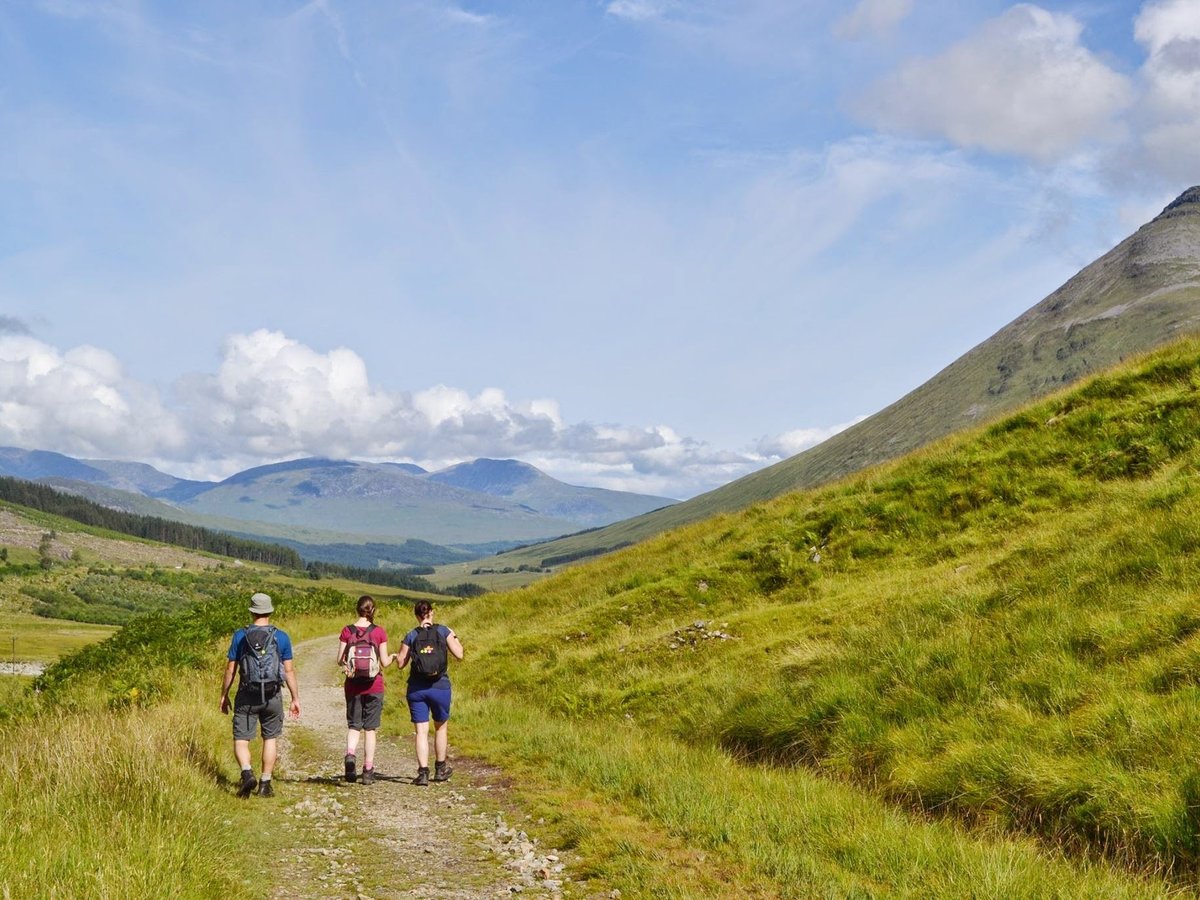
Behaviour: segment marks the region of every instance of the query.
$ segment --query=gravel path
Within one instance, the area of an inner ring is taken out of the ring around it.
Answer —
[[[569,879],[556,851],[541,848],[497,813],[501,788],[498,772],[454,757],[453,745],[449,756],[455,770],[449,782],[420,787],[410,784],[415,768],[411,739],[379,738],[375,763],[378,778],[372,786],[345,783],[342,771],[345,735],[345,716],[340,674],[335,666],[336,636],[299,643],[295,649],[302,707],[301,719],[288,721],[281,744],[281,771],[275,803],[283,808],[283,825],[290,841],[273,897],[438,898],[491,898],[519,893],[558,897]],[[384,710],[385,721],[408,720],[399,675],[390,674]]]
[[[45,668],[45,664],[38,662],[18,662],[14,663],[10,661],[0,663],[0,675],[17,675],[29,677],[33,677],[40,676]]]

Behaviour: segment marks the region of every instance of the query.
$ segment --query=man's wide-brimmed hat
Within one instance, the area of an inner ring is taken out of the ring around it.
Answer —
[[[265,593],[257,592],[251,598],[251,603],[249,610],[252,614],[259,615],[269,615],[274,611],[271,597]]]

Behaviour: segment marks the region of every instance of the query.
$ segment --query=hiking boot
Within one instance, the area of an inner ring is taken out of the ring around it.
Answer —
[[[344,761],[345,779],[348,783],[354,783],[356,779],[355,766],[356,768],[356,757],[351,754],[347,754]]]
[[[372,768],[364,768],[361,774],[360,779],[361,784],[366,785],[370,785],[374,783],[375,777],[375,770]]]
[[[419,786],[427,786],[429,783],[429,771],[428,767],[422,767],[418,769],[418,774],[413,780],[412,784]]]
[[[439,762],[435,764],[435,772],[433,777],[433,781],[438,782],[443,782],[448,781],[454,769],[445,762]]]
[[[254,791],[258,784],[257,780],[251,770],[243,770],[241,777],[241,783],[238,792],[238,796],[244,798],[248,797]]]
[[[264,780],[260,783],[259,792],[260,797],[274,797],[273,785],[273,781],[268,779],[269,780]]]

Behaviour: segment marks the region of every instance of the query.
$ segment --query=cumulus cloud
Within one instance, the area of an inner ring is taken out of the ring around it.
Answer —
[[[364,361],[352,349],[338,348],[323,354],[277,331],[261,330],[228,338],[217,373],[182,378],[175,391],[194,430],[186,473],[222,475],[253,463],[306,455],[409,460],[431,469],[479,457],[519,457],[554,473],[585,473],[588,484],[680,496],[695,493],[751,471],[765,462],[759,454],[719,451],[662,425],[644,427],[564,421],[556,401],[545,399],[513,402],[497,387],[474,394],[442,384],[413,392],[387,391],[371,384]]]
[[[108,352],[85,345],[63,352],[26,335],[0,334],[0,443],[38,449],[52,449],[75,454],[124,456],[166,454],[183,449],[187,437],[176,417],[166,410],[154,391],[127,378],[118,360]]]
[[[1143,96],[1135,115],[1145,160],[1150,169],[1168,178],[1193,181],[1200,166],[1200,5],[1192,0],[1164,0],[1144,5],[1135,21],[1134,36],[1149,54],[1142,70]]]
[[[441,384],[413,392],[387,390],[372,384],[362,357],[346,347],[320,352],[277,331],[263,330],[228,337],[216,372],[186,376],[177,381],[170,407],[150,388],[129,379],[112,353],[87,345],[63,352],[25,335],[0,335],[0,444],[63,452],[88,457],[111,457],[149,462],[174,474],[199,478],[222,478],[249,466],[303,456],[411,461],[432,470],[478,457],[517,457],[575,483],[684,498],[712,488],[813,445],[852,424],[791,431],[739,451],[716,448],[665,425],[639,426],[565,421],[555,400],[512,401],[496,387],[474,394]]]
[[[834,24],[834,36],[844,40],[855,40],[890,31],[908,16],[912,9],[912,0],[860,0],[853,10]]]
[[[1069,156],[1092,140],[1114,140],[1120,136],[1119,116],[1132,103],[1134,92],[1129,80],[1103,63],[1081,43],[1082,24],[1070,15],[1050,12],[1035,5],[1019,4],[984,24],[976,33],[951,47],[937,57],[911,61],[890,76],[876,83],[860,99],[857,107],[865,119],[877,127],[922,136],[943,138],[961,146],[1030,157],[1048,162]]]

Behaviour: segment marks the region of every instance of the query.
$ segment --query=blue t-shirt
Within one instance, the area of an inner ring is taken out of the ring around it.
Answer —
[[[293,650],[289,635],[280,629],[275,628],[275,634],[281,662],[293,659]],[[236,630],[233,636],[227,657],[229,661],[237,661],[246,638],[246,631],[254,625]],[[241,689],[239,674],[239,690]]]
[[[438,689],[449,689],[451,685],[448,672],[433,680],[415,674],[410,662],[408,685],[409,690]],[[414,644],[418,636],[419,629],[412,629],[402,641],[410,649],[410,661]],[[445,640],[453,632],[448,626],[436,624],[434,626]],[[447,657],[451,654],[447,648]]]

